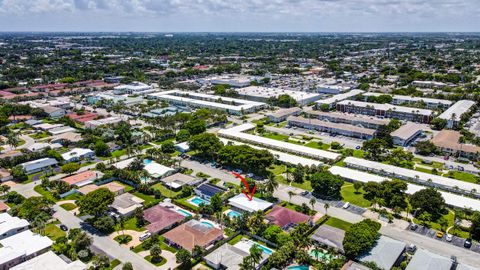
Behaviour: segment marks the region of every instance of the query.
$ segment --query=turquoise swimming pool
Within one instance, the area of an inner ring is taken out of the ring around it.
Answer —
[[[209,228],[213,228],[214,226],[214,225],[208,222],[204,221],[201,222],[201,223],[209,227]]]
[[[286,269],[291,270],[309,270],[309,266],[304,266],[306,265],[300,266],[300,265],[298,266],[291,266]]]
[[[204,204],[208,205],[209,203],[209,201],[203,199],[197,196],[196,196],[189,200],[190,203],[196,206],[198,206],[203,203]]]
[[[152,163],[152,160],[148,159],[144,159],[143,161],[144,165],[148,165],[148,164]]]
[[[192,215],[188,212],[182,209],[178,209],[175,211],[181,214],[186,217],[191,217]]]
[[[241,216],[241,213],[240,213],[236,211],[232,210],[228,212],[227,216],[231,218],[237,218]]]
[[[254,244],[258,247],[265,253],[269,255],[271,255],[273,252],[274,251],[264,246],[259,244]]]

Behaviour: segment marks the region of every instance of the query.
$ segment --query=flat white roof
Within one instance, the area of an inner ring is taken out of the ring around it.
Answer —
[[[302,166],[323,165],[323,163],[319,161],[294,155],[282,152],[260,147],[253,145],[228,139],[222,138],[219,139],[225,144],[228,144],[228,142],[232,142],[235,145],[241,145],[245,144],[250,146],[250,147],[262,150],[266,150],[273,154],[273,155],[277,157],[278,160],[282,162],[287,163],[294,165],[301,164]]]
[[[386,111],[390,110],[405,113],[411,113],[421,115],[429,116],[433,114],[432,110],[416,108],[411,107],[399,106],[390,104],[386,104],[374,103],[358,101],[350,100],[343,100],[343,101],[336,103],[338,104],[345,105],[349,105],[359,107],[371,107],[376,109],[377,110],[381,110]]]
[[[331,152],[295,144],[280,141],[246,133],[242,132],[256,127],[253,124],[247,123],[228,129],[223,129],[218,131],[218,135],[222,135],[225,137],[232,137],[241,141],[245,141],[262,146],[275,148],[287,151],[291,153],[295,153],[299,155],[320,159],[336,160],[342,155],[335,153]]]
[[[379,183],[383,181],[390,181],[392,178],[385,177],[378,175],[367,173],[349,168],[336,166],[332,166],[329,170],[332,174],[337,175],[341,177],[352,181],[356,181],[364,183],[371,182],[375,182]],[[476,211],[480,211],[480,200],[478,200],[471,198],[443,191],[439,191],[447,204],[453,206],[466,209],[470,208]],[[414,184],[407,183],[407,187],[406,194],[412,194],[418,191],[427,188],[422,186]]]
[[[480,185],[436,175],[413,170],[390,165],[358,158],[352,157],[348,157],[344,159],[346,165],[360,166],[369,170],[374,170],[378,171],[382,170],[388,173],[393,173],[400,176],[407,177],[413,179],[417,179],[420,181],[428,182],[430,179],[433,183],[437,184],[450,187],[452,188],[457,187],[460,189],[470,192],[474,189],[480,192]]]
[[[331,97],[321,100],[320,100],[315,103],[324,104],[330,104],[328,105],[347,99],[356,96],[365,92],[365,91],[357,89],[355,89],[348,92],[335,95]]]
[[[4,239],[0,240],[0,245],[2,246],[0,249],[0,265],[13,259],[25,256],[29,256],[35,253],[50,247],[54,242],[47,237],[36,234],[29,230],[24,231]]]
[[[82,262],[78,260],[68,263],[51,251],[47,252],[29,260],[13,267],[9,270],[29,270],[33,269],[52,270],[82,270],[86,269],[86,265]]]
[[[286,94],[288,95],[298,102],[301,102],[305,100],[316,99],[321,98],[321,95],[316,93],[311,93],[300,91],[295,91],[278,88],[274,88],[258,86],[250,86],[244,88],[236,89],[239,95],[243,95],[248,96],[264,98],[268,99],[269,98],[275,98],[281,95]]]
[[[14,217],[7,213],[0,213],[0,235],[2,235],[14,229],[16,230],[17,229],[29,226],[29,222],[27,220],[18,218],[19,217]]]
[[[83,148],[74,148],[74,149],[61,155],[64,160],[69,160],[72,158],[79,158],[85,155],[93,153],[93,151],[89,149]]]
[[[404,95],[391,95],[393,99],[409,101],[416,102],[418,102],[422,101],[426,103],[441,104],[445,105],[450,106],[453,102],[449,100],[438,99],[422,97],[415,97]],[[368,92],[363,94],[363,96],[373,96],[390,95],[388,94],[372,92]]]
[[[151,162],[145,165],[144,168],[150,175],[156,178],[161,177],[166,174],[170,172],[174,171],[174,169],[167,167],[158,163],[154,161],[151,161]]]
[[[460,120],[462,115],[470,110],[473,105],[475,105],[475,102],[470,100],[460,100],[454,104],[448,109],[438,116],[440,118],[447,120],[451,120],[453,115],[455,114],[455,121],[459,121]]]
[[[248,212],[264,211],[273,205],[273,204],[267,201],[254,197],[251,201],[242,193],[233,197],[228,200],[230,205]]]

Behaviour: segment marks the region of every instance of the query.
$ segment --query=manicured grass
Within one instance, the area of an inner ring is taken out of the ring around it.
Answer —
[[[139,192],[134,192],[132,194],[144,200],[145,201],[144,204],[158,203],[160,201],[159,199],[155,199],[154,196],[147,195]]]
[[[46,198],[54,202],[56,202],[59,200],[53,196],[50,192],[44,189],[41,185],[38,185],[34,187],[34,190],[41,195]]]
[[[112,158],[120,157],[121,156],[126,155],[126,150],[124,149],[120,149],[122,150],[117,150],[112,152],[111,155]]]
[[[262,137],[278,140],[283,141],[288,141],[289,137],[288,135],[278,134],[267,132],[266,132],[262,134]]]
[[[454,225],[454,214],[452,211],[448,211],[448,213],[444,215],[443,214],[443,218],[447,220],[448,224],[448,225],[443,227],[438,223],[438,219],[437,221],[433,221],[427,222],[425,223],[427,227],[437,230],[441,231],[445,231],[448,227],[450,227]],[[469,234],[469,232],[461,230],[462,229],[453,230],[453,228],[448,232],[451,234],[464,238],[468,238]],[[415,218],[414,217],[413,221],[418,224],[425,224],[423,222],[419,220]]]
[[[329,217],[327,221],[324,224],[340,229],[345,230],[349,229],[352,224],[346,221],[333,217]]]
[[[320,144],[316,141],[311,141],[307,143],[306,142],[305,146],[312,148],[324,150],[326,150],[330,149],[330,144],[324,143],[321,144],[323,145],[318,145]]]
[[[114,240],[120,244],[125,244],[129,243],[132,239],[132,236],[131,236],[127,234],[123,235],[119,235],[114,238]]]
[[[66,203],[62,204],[59,206],[68,211],[70,211],[77,208],[77,206],[73,203]]]
[[[129,192],[134,189],[133,187],[127,184],[125,184],[119,181],[113,181],[114,183],[124,186],[125,190],[125,192]]]
[[[286,180],[283,176],[276,176],[276,180],[280,183],[282,184],[289,185],[305,190],[312,191],[313,189],[311,186],[311,185],[310,181],[306,181],[306,179],[303,183],[299,183],[292,181],[291,183]]]
[[[354,150],[353,153],[353,157],[359,158],[363,158],[365,154],[365,152],[361,150]]]
[[[158,183],[154,185],[153,184],[152,188],[160,191],[162,195],[167,197],[169,198],[173,198],[177,196],[180,192],[176,192],[167,188],[161,183]]]
[[[276,164],[273,165],[268,168],[268,171],[272,172],[275,175],[279,175],[285,172],[286,168],[286,166],[282,164],[278,165],[274,165]]]
[[[243,236],[244,235],[240,234],[239,235],[235,237],[229,241],[228,240],[228,244],[233,245],[234,245],[242,240]]]
[[[124,221],[124,230],[145,231],[145,227],[138,227],[137,225],[137,221],[136,217],[133,216]],[[115,226],[115,231],[120,231],[122,230],[118,222]]]
[[[281,203],[281,207],[282,206],[288,209],[299,212],[297,209],[298,208],[301,206],[285,201]],[[309,207],[309,211],[308,215],[315,215],[316,213],[316,211],[315,210],[311,210],[311,206],[308,202],[307,205]]]
[[[117,266],[121,264],[121,261],[117,259],[115,259],[111,261],[110,264],[110,268],[113,269]]]
[[[211,176],[202,172],[198,172],[196,175],[197,177],[204,178],[208,178]]]
[[[37,139],[41,139],[46,138],[50,136],[48,133],[49,132],[39,132],[41,133],[37,133],[29,135],[31,138],[39,140]]]
[[[421,167],[417,167],[419,166],[415,167],[416,172],[417,171],[431,174],[432,172],[432,170],[430,169],[425,168]]]
[[[177,251],[178,250],[172,247],[167,245],[164,241],[164,240],[163,236],[157,236],[159,240],[160,246],[162,250],[166,250],[172,252],[172,253],[176,253]],[[141,244],[137,246],[133,249],[133,252],[138,253],[142,251],[145,251],[145,249],[142,242],[142,244]],[[155,237],[154,235],[153,237]]]
[[[152,260],[152,256],[150,255],[149,255],[145,257],[145,259],[154,265],[158,267],[163,265],[168,261],[165,258],[161,257],[158,261],[156,260]]]
[[[454,179],[466,182],[474,183],[476,184],[480,182],[480,178],[479,177],[469,173],[457,171],[451,171],[447,174],[443,176],[449,177],[453,177]]]
[[[43,231],[43,234],[48,237],[55,241],[57,238],[67,236],[65,235],[67,234],[54,224],[51,223],[46,225]]]
[[[341,193],[341,194],[343,201],[349,202],[352,204],[362,207],[369,207],[371,206],[371,202],[363,198],[363,189],[360,189],[358,193],[356,193],[352,183],[346,183],[342,186]]]

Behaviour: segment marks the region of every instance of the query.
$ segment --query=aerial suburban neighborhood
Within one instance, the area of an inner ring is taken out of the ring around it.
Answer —
[[[172,269],[288,270],[480,270],[480,35],[473,33],[331,33],[117,32],[0,32],[0,270],[128,270]],[[0,20],[5,6],[0,0]]]

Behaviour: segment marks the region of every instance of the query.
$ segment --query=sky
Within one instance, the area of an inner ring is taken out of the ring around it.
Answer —
[[[85,32],[196,32],[480,32],[480,0],[0,0],[0,31],[66,31]]]

